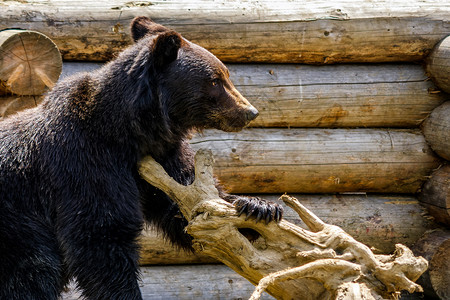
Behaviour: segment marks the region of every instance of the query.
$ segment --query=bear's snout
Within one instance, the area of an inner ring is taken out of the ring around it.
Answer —
[[[256,119],[257,116],[258,118],[259,112],[255,107],[251,106],[246,112],[246,118],[248,122],[252,121],[252,120]]]

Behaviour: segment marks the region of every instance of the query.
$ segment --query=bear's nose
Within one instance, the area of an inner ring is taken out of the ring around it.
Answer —
[[[254,120],[259,114],[259,111],[255,108],[252,106],[247,110],[246,114],[247,120],[250,121]]]

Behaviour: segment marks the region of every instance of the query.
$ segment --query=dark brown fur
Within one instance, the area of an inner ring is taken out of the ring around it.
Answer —
[[[137,171],[137,163],[144,155],[152,155],[176,181],[186,185],[194,180],[193,153],[187,140],[195,129],[214,128],[236,132],[257,116],[257,111],[231,84],[226,67],[208,51],[182,38],[179,34],[151,21],[143,16],[133,20],[131,32],[136,43],[98,71],[76,75],[57,84],[40,106],[17,114],[0,122],[0,299],[57,299],[68,278],[75,278],[83,296],[89,299],[141,299],[138,283],[138,248],[137,239],[142,229],[144,219],[155,225],[176,245],[190,249],[192,239],[184,231],[186,221],[169,197],[140,178]],[[280,219],[282,211],[279,206],[258,199],[227,195],[222,191],[224,199],[236,203],[239,212],[268,222]]]

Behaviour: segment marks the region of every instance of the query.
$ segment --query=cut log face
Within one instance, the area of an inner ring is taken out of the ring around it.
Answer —
[[[43,98],[42,96],[11,96],[7,97],[0,97],[0,118],[3,118],[22,110],[30,108],[35,107],[42,102]]]
[[[439,88],[448,93],[450,93],[450,35],[441,42],[436,46],[430,55],[427,60],[427,70],[433,80]]]
[[[340,129],[261,129],[251,128],[238,133],[225,133],[214,130],[208,131],[193,138],[192,147],[197,150],[201,148],[210,149],[215,155],[215,173],[226,188],[233,193],[320,193],[353,192],[415,193],[433,170],[439,166],[440,161],[432,152],[419,130]]]
[[[450,165],[447,165],[433,172],[429,180],[425,183],[419,196],[420,201],[428,210],[430,214],[434,217],[437,222],[445,224],[450,227]]]
[[[425,121],[423,126],[423,130],[425,138],[430,145],[433,150],[440,156],[446,159],[446,160],[450,160],[450,101],[447,101],[438,107],[434,109],[430,115]]]
[[[421,239],[419,239],[412,249],[416,255],[420,255],[429,261],[429,268],[418,281],[423,287],[425,291],[425,295],[434,298],[445,300],[450,299],[450,231],[442,229],[437,229],[426,233]]]
[[[44,35],[38,32],[22,30],[5,30],[0,32],[0,80],[2,93],[9,93],[19,95],[40,95],[54,86],[60,75],[62,68],[62,59],[58,49],[54,43]]]

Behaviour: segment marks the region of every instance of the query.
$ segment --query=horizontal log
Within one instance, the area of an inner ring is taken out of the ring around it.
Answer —
[[[236,273],[225,265],[190,265],[188,266],[159,266],[145,267],[141,268],[141,275],[140,288],[142,293],[143,299],[154,300],[195,299],[203,299],[207,300],[216,299],[248,299],[254,290],[254,286],[248,281]],[[76,300],[81,299],[80,293],[76,291],[72,284],[70,292],[64,294],[62,300]],[[275,299],[266,293],[260,298],[263,300]]]
[[[434,224],[425,215],[425,211],[414,196],[387,195],[303,195],[297,194],[292,196],[296,197],[302,204],[313,212],[323,221],[340,227],[357,240],[373,248],[376,253],[392,253],[395,243],[400,243],[409,246],[413,245],[424,233],[428,229],[434,228]],[[208,257],[187,252],[174,248],[152,229],[148,228],[141,237],[141,258],[140,263],[144,265],[202,263],[211,263],[216,261]],[[298,225],[304,226],[298,215],[290,208],[281,203],[285,209],[284,218],[289,221]],[[259,195],[265,199],[280,203],[277,195]]]
[[[440,162],[433,154],[419,130],[343,129],[258,129],[245,129],[239,133],[225,133],[214,130],[205,131],[203,135],[197,135],[192,141],[193,149],[211,149],[215,158],[214,172],[226,188],[233,193],[319,193],[352,192],[415,193],[433,169],[439,166]]]
[[[176,299],[180,300],[195,299],[199,300],[226,299],[249,299],[255,287],[245,279],[224,265],[191,265],[189,266],[154,266],[141,268],[141,279],[140,286],[143,298],[147,300],[172,300]],[[81,299],[81,295],[72,284],[69,291],[62,295],[62,300],[76,300]],[[400,299],[403,300],[421,300],[421,296],[414,294],[403,294]],[[266,293],[263,293],[261,299],[264,300],[275,299]]]
[[[428,260],[429,264],[428,270],[419,278],[418,282],[424,289],[425,299],[439,299],[443,300],[450,299],[450,231],[442,229],[438,229],[425,233],[423,237],[419,239],[412,249],[415,255],[419,255]]]
[[[434,217],[437,222],[445,224],[450,227],[450,165],[447,165],[433,172],[430,178],[426,182],[423,186],[418,198],[421,203],[427,208],[430,214]]]
[[[34,107],[44,100],[42,96],[10,96],[8,97],[0,97],[0,119],[8,116],[17,112],[18,111]]]
[[[400,0],[392,3],[343,0],[337,1],[317,1],[305,3],[296,1],[208,1],[189,0],[184,2],[172,1],[132,2],[123,0],[105,1],[44,1],[33,0],[27,1],[1,2],[0,28],[19,28],[40,31],[54,40],[66,60],[107,60],[130,43],[128,28],[131,19],[138,15],[146,15],[161,23],[177,30],[187,38],[210,50],[221,59],[227,62],[276,62],[321,64],[351,62],[373,62],[416,61],[424,58],[438,42],[450,33],[449,6],[438,0]]]
[[[434,81],[444,92],[450,93],[450,40],[450,36],[448,36],[435,47],[430,55],[427,60],[427,70]]]
[[[411,127],[418,126],[431,111],[445,100],[446,96],[441,93],[433,93],[435,87],[429,82],[422,67],[417,65],[386,65],[345,65],[323,66],[285,65],[229,65],[231,78],[240,92],[260,111],[260,115],[251,125],[257,127]]]
[[[54,43],[46,36],[38,32],[23,30],[5,30],[0,32],[0,90],[2,94],[31,95],[40,95],[54,86],[60,75],[62,66],[62,60],[60,52]]]
[[[425,121],[423,125],[423,132],[427,141],[430,145],[433,150],[440,156],[450,161],[450,140],[449,136],[450,130],[450,101],[444,103],[432,111],[432,112],[429,116]]]
[[[360,65],[311,66],[305,65],[273,65],[229,64],[231,78],[237,89],[260,111],[260,115],[250,126],[257,127],[414,127],[419,125],[435,107],[439,106],[445,99],[445,94],[429,92],[436,88],[427,78],[421,66],[408,64]],[[80,71],[92,71],[102,64],[65,62],[61,79]]]

